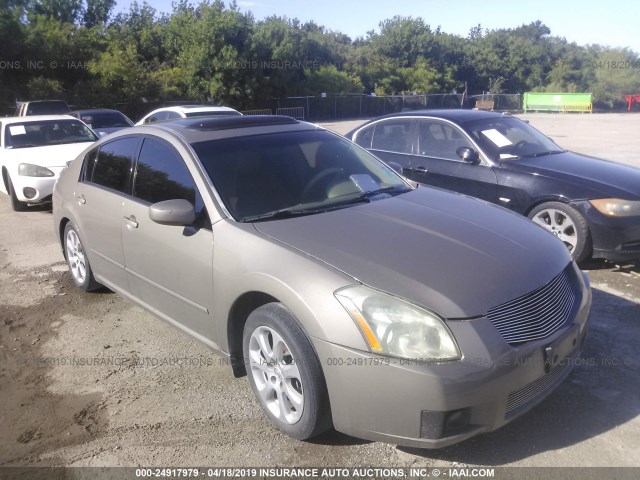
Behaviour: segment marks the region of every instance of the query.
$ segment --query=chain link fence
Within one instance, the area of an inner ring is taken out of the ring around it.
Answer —
[[[353,95],[329,95],[279,98],[256,103],[242,112],[250,115],[263,114],[275,114],[288,115],[309,121],[328,121],[375,117],[387,114],[413,110],[438,109],[480,108],[489,110],[518,112],[522,110],[522,94],[471,95],[466,97],[462,94],[391,95],[386,96],[364,95],[355,94]],[[71,109],[98,108],[113,108],[121,111],[135,121],[156,108],[183,105],[212,105],[212,102],[185,100],[173,100],[153,102],[138,102],[134,104],[119,103],[112,105],[73,105]]]
[[[273,112],[281,111],[285,109],[304,109],[304,119],[311,121],[326,121],[373,117],[406,111],[428,109],[443,109],[476,108],[491,105],[489,110],[518,112],[522,110],[522,96],[518,94],[473,95],[466,97],[462,94],[428,94],[426,95],[397,95],[383,96],[361,95],[312,96],[304,97],[290,97],[282,99],[273,99],[269,106]]]

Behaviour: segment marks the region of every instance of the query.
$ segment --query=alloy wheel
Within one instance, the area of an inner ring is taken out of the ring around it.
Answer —
[[[532,220],[546,229],[556,236],[566,245],[570,252],[573,252],[577,245],[578,241],[578,236],[576,226],[572,219],[564,212],[558,209],[549,208],[542,210],[535,215]]]
[[[279,420],[291,425],[299,421],[303,414],[304,394],[300,372],[290,349],[279,333],[270,327],[260,326],[252,332],[249,343],[249,367],[259,395],[270,412]]]

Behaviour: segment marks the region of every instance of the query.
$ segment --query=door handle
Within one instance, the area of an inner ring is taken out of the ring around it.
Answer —
[[[81,205],[86,204],[86,198],[81,194],[77,194],[74,196],[76,196],[78,203],[79,204]]]
[[[417,166],[416,169],[417,173],[422,174],[424,174],[423,175],[428,173],[428,169],[426,167],[422,166]]]
[[[138,228],[138,223],[136,220],[135,216],[131,215],[133,216],[127,217],[123,217],[123,220],[127,227],[131,229],[134,228]]]

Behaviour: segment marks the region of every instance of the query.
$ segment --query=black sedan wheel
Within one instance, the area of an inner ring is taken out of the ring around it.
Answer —
[[[581,261],[591,255],[591,243],[588,226],[585,220],[580,213],[571,206],[558,202],[550,202],[539,205],[529,213],[528,217],[534,222],[551,232],[563,242],[570,252],[573,258],[577,262]]]
[[[269,303],[251,313],[245,325],[243,339],[245,361],[251,386],[261,406],[271,421],[278,429],[295,438],[305,440],[324,432],[331,427],[331,420],[328,396],[321,367],[316,355],[308,339],[288,310],[278,303]]]

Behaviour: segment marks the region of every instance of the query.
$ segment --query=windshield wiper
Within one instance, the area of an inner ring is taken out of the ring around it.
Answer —
[[[365,200],[370,202],[374,198],[378,196],[381,198],[387,198],[391,196],[391,193],[398,193],[398,194],[407,192],[411,190],[410,188],[395,185],[374,190],[365,192],[363,192],[349,201],[360,201]]]
[[[282,209],[258,215],[250,216],[242,218],[240,221],[244,223],[251,223],[256,221],[269,220],[288,218],[313,214],[321,211],[317,209],[306,209],[294,208],[290,207],[288,208]]]
[[[245,217],[239,220],[244,223],[250,223],[258,221],[282,219],[316,214],[344,208],[354,203],[363,202],[370,202],[375,197],[379,195],[385,195],[380,198],[388,198],[390,193],[404,193],[412,189],[395,186],[391,186],[367,192],[363,192],[357,196],[323,205],[316,205],[312,208],[290,207],[258,215]]]
[[[40,145],[32,144],[21,144],[23,145],[11,146],[7,147],[13,149],[27,148],[36,147]]]
[[[518,158],[531,158],[557,154],[564,153],[567,151],[565,150],[551,150],[549,151],[545,151],[537,153],[524,155],[519,155]]]

